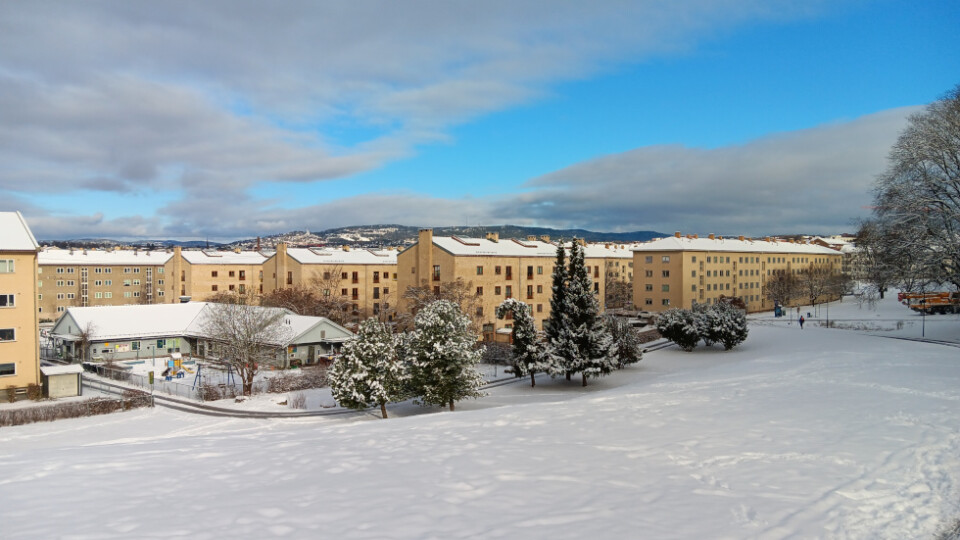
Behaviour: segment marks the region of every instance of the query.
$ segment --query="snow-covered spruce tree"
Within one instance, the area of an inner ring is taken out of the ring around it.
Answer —
[[[599,315],[598,301],[591,288],[591,281],[585,263],[585,256],[583,248],[575,238],[571,248],[568,275],[568,289],[567,293],[572,310],[570,318],[574,334],[574,342],[576,346],[576,360],[572,367],[581,373],[583,386],[587,386],[587,379],[608,374],[616,368],[616,360],[612,356],[612,340]]]
[[[628,365],[636,363],[642,360],[641,342],[637,332],[629,323],[626,319],[620,317],[606,316],[604,320],[607,330],[611,336],[613,343],[611,350],[613,358],[616,360],[618,369],[622,369]]]
[[[696,321],[698,335],[704,342],[705,346],[710,347],[714,342],[718,341],[717,336],[713,329],[715,316],[714,318],[710,305],[699,303],[695,303],[691,310]]]
[[[530,306],[515,298],[508,298],[496,308],[496,315],[498,319],[503,319],[510,313],[513,321],[512,334],[513,363],[518,376],[530,375],[531,387],[535,387],[535,374],[549,372],[552,367],[552,362],[546,350],[537,333],[531,311]]]
[[[341,406],[356,409],[362,409],[378,404],[383,418],[387,418],[386,404],[391,401],[398,401],[404,399],[405,368],[396,355],[396,339],[388,327],[376,319],[371,318],[361,322],[357,335],[343,346],[342,355],[335,362],[329,372],[330,383],[333,396]]]
[[[708,318],[710,322],[709,332],[713,340],[722,344],[727,351],[746,340],[748,332],[745,312],[726,302],[719,302],[709,307]]]
[[[426,305],[417,313],[414,321],[415,329],[409,335],[404,347],[409,370],[409,388],[422,404],[448,405],[453,412],[455,402],[470,397],[480,397],[485,394],[479,389],[486,383],[476,368],[482,353],[475,346],[478,338],[470,329],[470,319],[460,312],[459,306],[447,300],[439,300]]]
[[[570,380],[572,373],[576,372],[577,353],[572,324],[570,317],[573,310],[567,290],[568,273],[566,263],[566,252],[562,242],[557,243],[557,253],[552,275],[552,294],[550,302],[551,310],[550,315],[546,322],[545,329],[551,365],[550,370],[551,375],[565,375],[567,380]]]
[[[695,348],[700,339],[698,325],[695,314],[691,311],[677,308],[671,308],[659,314],[657,318],[656,325],[658,331],[663,337],[675,343],[684,350],[689,352]]]

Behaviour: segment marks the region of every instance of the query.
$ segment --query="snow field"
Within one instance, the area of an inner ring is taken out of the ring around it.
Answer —
[[[687,353],[672,348],[648,354],[641,363],[581,388],[578,380],[539,378],[535,390],[522,383],[493,388],[485,399],[461,401],[454,413],[404,404],[391,406],[392,419],[381,421],[368,414],[334,418],[275,420],[215,419],[160,409],[0,429],[0,520],[4,538],[318,538],[676,538],[928,538],[960,512],[960,366],[958,349],[809,326],[772,326],[760,320],[744,343],[727,353],[718,346]]]

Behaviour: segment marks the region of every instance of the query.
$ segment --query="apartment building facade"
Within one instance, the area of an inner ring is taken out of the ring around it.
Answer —
[[[496,332],[512,326],[511,320],[498,320],[495,315],[495,308],[507,298],[517,298],[530,305],[537,329],[542,329],[544,321],[549,318],[552,293],[552,276],[557,247],[548,237],[500,240],[496,233],[488,234],[486,238],[434,237],[431,229],[424,229],[419,232],[418,242],[401,252],[397,258],[397,286],[401,292],[410,287],[426,287],[439,293],[444,284],[455,282],[459,277],[470,289],[474,298],[473,313],[468,313],[481,327],[484,339],[491,340]],[[585,245],[585,263],[592,281],[593,291],[602,307],[609,259],[621,264],[618,268],[630,267],[632,252],[611,244],[601,245]],[[409,311],[408,303],[401,300],[401,310]]]
[[[171,278],[168,282],[165,295],[171,301],[162,303],[179,302],[181,298],[197,301],[204,301],[221,293],[252,294],[263,294],[263,264],[269,258],[269,254],[258,251],[183,250],[177,246],[171,264]]]
[[[165,303],[177,301],[176,296],[169,296],[167,284],[174,256],[174,251],[102,250],[43,248],[38,255],[37,283],[38,287],[38,312],[41,321],[57,320],[69,307],[106,306]]]
[[[743,237],[728,239],[711,235],[703,239],[693,235],[683,236],[676,232],[675,236],[639,245],[633,249],[634,276],[633,283],[634,304],[637,308],[652,311],[661,311],[674,307],[689,308],[695,303],[714,304],[722,297],[736,297],[743,300],[749,312],[774,309],[773,302],[767,298],[766,289],[768,281],[782,275],[800,276],[805,272],[819,266],[839,275],[842,267],[842,255],[835,250],[814,244],[769,240],[750,240]]]
[[[37,257],[39,246],[20,212],[0,212],[0,400],[7,400],[6,388],[12,388],[17,395],[25,395],[28,385],[39,385],[41,381],[39,356],[38,315]]]
[[[354,249],[348,246],[332,247],[291,248],[284,244],[278,244],[276,252],[264,262],[264,289],[268,291],[299,287],[310,288],[325,297],[332,298],[345,309],[345,322],[355,323],[372,316],[391,320],[400,295],[397,286],[397,251],[393,249],[380,250]]]

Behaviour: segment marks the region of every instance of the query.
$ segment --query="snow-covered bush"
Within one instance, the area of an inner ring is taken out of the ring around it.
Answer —
[[[356,409],[362,409],[375,405],[380,405],[382,417],[387,419],[386,403],[403,399],[403,386],[406,375],[403,364],[397,359],[395,337],[387,326],[376,319],[370,318],[360,324],[357,335],[344,345],[341,356],[334,363],[328,372],[332,395],[341,406]]]
[[[657,329],[663,337],[673,342],[686,351],[692,351],[696,346],[700,339],[697,317],[692,311],[678,308],[671,308],[661,313],[657,318],[656,325]]]
[[[626,319],[620,317],[608,316],[605,319],[605,325],[609,334],[611,335],[613,342],[611,349],[611,354],[616,361],[618,369],[621,369],[628,365],[639,362],[642,358],[641,344],[639,335],[635,328],[632,327]]]
[[[722,343],[726,351],[746,340],[748,332],[745,312],[732,305],[725,302],[720,302],[710,306],[706,313],[706,319],[708,323],[707,334],[711,341]]]

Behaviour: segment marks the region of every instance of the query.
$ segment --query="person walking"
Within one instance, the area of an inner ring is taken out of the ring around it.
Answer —
[[[799,319],[799,323],[801,330],[803,329],[803,325],[805,321],[804,317],[802,314]]]

